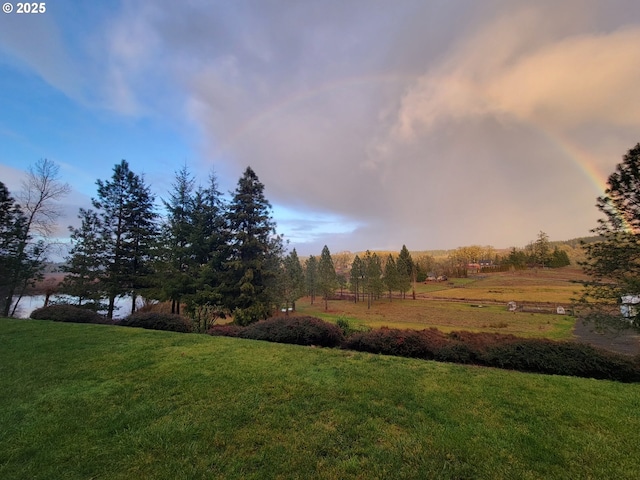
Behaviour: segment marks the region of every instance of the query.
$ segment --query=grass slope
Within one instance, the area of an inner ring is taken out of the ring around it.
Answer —
[[[306,478],[338,479],[441,478],[511,479],[516,478],[637,478],[640,467],[637,438],[640,427],[640,386],[582,379],[525,374],[350,352],[273,344],[253,341],[102,326],[0,319],[0,479],[47,479]]]

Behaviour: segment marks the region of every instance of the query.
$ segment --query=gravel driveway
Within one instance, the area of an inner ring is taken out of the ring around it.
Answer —
[[[592,324],[584,324],[581,320],[577,320],[573,332],[575,339],[581,342],[593,345],[593,346],[628,355],[636,355],[640,354],[640,334],[637,330],[629,329],[614,333],[600,333],[595,331]]]

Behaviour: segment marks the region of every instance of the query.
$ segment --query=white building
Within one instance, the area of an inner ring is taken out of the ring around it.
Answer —
[[[640,308],[640,295],[626,295],[621,297],[620,311],[623,317],[631,319],[636,317],[638,313],[638,309]]]

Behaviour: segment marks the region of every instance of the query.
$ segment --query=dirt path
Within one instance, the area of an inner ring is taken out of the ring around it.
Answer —
[[[630,329],[622,331],[616,334],[612,333],[599,333],[594,331],[593,325],[590,324],[584,325],[581,320],[577,320],[574,328],[573,333],[577,341],[593,345],[593,346],[628,355],[636,355],[640,354],[640,332]]]

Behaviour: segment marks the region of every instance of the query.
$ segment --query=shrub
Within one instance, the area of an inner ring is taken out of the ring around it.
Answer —
[[[336,324],[340,329],[345,337],[351,335],[349,334],[353,333],[353,329],[350,322],[347,318],[341,316],[336,319]]]
[[[631,358],[601,350],[584,344],[569,342],[556,342],[544,339],[525,339],[510,335],[503,335],[492,333],[455,332],[445,334],[433,328],[421,331],[401,330],[383,328],[369,332],[352,334],[343,344],[344,348],[374,353],[468,364],[474,364],[521,371],[574,376],[630,382],[640,382],[640,356]]]
[[[523,371],[574,376],[630,382],[640,381],[640,367],[633,359],[617,354],[598,349],[582,343],[564,342],[556,342],[540,339],[522,339],[516,342],[511,342],[490,347],[484,356],[486,363],[496,367]]]
[[[420,331],[382,328],[368,332],[355,333],[346,340],[343,345],[345,348],[373,353],[427,359],[431,359],[435,358],[435,353],[440,347],[446,341],[442,333],[435,329],[431,329]]]
[[[343,316],[341,316],[336,319],[336,324],[340,329],[344,337],[348,337],[354,333],[363,332],[368,332],[372,330],[371,327],[356,324],[354,325],[350,320]]]
[[[439,361],[463,364],[483,364],[479,351],[468,344],[460,342],[448,342],[435,351],[434,355],[434,359]]]
[[[52,305],[36,309],[31,314],[29,318],[41,320],[49,320],[61,322],[104,324],[113,323],[94,311],[73,305],[61,304],[59,305]]]
[[[245,330],[245,327],[233,324],[226,324],[224,325],[215,325],[210,328],[206,333],[213,336],[215,336],[239,337],[241,333]]]
[[[306,317],[278,317],[257,322],[247,326],[241,331],[239,336],[243,338],[281,343],[304,345],[311,345],[327,347],[334,347],[340,345],[344,337],[339,327],[331,323],[325,322],[318,318],[305,316]]]
[[[173,314],[154,312],[136,312],[118,323],[122,326],[135,327],[150,329],[187,333],[192,332],[191,321],[179,315]]]

